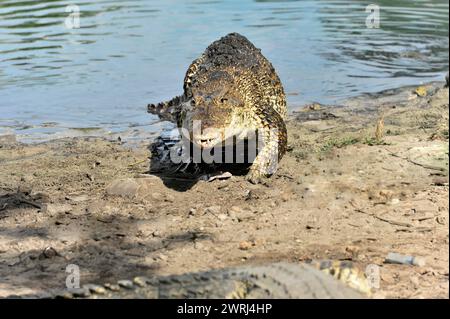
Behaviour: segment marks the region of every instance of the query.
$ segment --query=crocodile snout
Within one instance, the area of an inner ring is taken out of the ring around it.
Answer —
[[[213,147],[222,142],[222,134],[220,130],[218,129],[208,129],[207,132],[203,132],[200,134],[194,134],[193,137],[192,142],[195,144],[204,148],[208,148]]]

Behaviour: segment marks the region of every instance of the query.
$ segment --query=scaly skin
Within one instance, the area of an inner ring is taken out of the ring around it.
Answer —
[[[148,105],[148,112],[158,115],[162,119],[176,122],[178,127],[187,129],[194,144],[204,148],[211,148],[230,138],[230,132],[241,138],[247,137],[244,132],[249,130],[257,131],[262,140],[262,147],[254,160],[247,176],[248,180],[254,183],[260,182],[262,178],[272,175],[276,170],[278,162],[286,152],[287,136],[285,121],[287,113],[285,93],[280,80],[271,64],[251,42],[244,37],[236,33],[232,33],[211,44],[202,55],[191,64],[187,70],[184,82],[184,93],[168,102]],[[200,134],[195,133],[194,125],[195,121],[201,121]],[[210,133],[210,129],[215,129],[214,133]]]
[[[370,288],[364,275],[350,263],[337,261],[319,261],[308,264],[278,263],[256,266],[244,266],[232,268],[219,269],[202,272],[168,276],[136,277],[132,280],[120,280],[115,283],[85,285],[81,288],[50,292],[46,295],[26,296],[30,298],[113,298],[126,299],[130,298],[139,299],[173,298],[180,299],[218,298],[241,299],[269,298],[303,298],[312,299],[335,298],[366,298],[370,293]]]

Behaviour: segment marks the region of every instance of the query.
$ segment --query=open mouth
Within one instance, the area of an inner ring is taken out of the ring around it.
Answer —
[[[210,132],[202,132],[202,134],[194,134],[192,141],[195,144],[203,148],[210,148],[222,143],[222,135],[220,131],[212,130],[208,131]]]

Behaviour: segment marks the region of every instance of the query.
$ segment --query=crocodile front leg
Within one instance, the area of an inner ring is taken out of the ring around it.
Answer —
[[[258,124],[258,138],[263,140],[257,143],[262,146],[249,171],[246,177],[248,181],[255,184],[261,182],[263,178],[271,176],[276,172],[279,162],[286,151],[287,139],[287,132],[285,122],[279,113],[270,107],[268,108],[258,108],[255,112],[254,119]]]

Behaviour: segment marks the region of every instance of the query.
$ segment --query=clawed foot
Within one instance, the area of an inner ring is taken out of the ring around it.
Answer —
[[[246,180],[253,184],[260,184],[265,180],[266,176],[265,174],[258,170],[250,170],[246,176]]]

